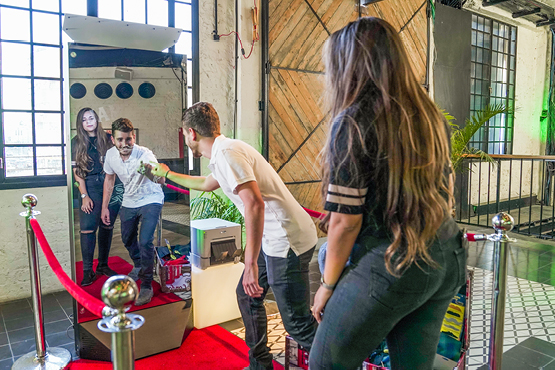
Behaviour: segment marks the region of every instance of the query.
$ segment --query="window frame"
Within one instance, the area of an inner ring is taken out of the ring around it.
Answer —
[[[29,11],[30,29],[29,41],[5,39],[0,35],[0,43],[30,45],[30,68],[29,75],[16,75],[4,74],[0,63],[0,91],[3,91],[3,78],[19,78],[31,80],[31,109],[4,109],[3,100],[0,96],[0,142],[0,189],[16,189],[30,187],[66,186],[65,120],[63,107],[64,107],[63,56],[62,37],[62,0],[58,0],[59,12],[37,9],[33,9],[31,0],[28,7],[22,7],[4,4],[0,4],[0,10],[4,8]],[[4,113],[31,113],[31,126],[32,144],[4,144]],[[59,49],[60,57],[60,64],[59,77],[35,77],[34,72],[34,46],[39,46]],[[42,113],[59,114],[61,122],[61,144],[36,144],[36,114]],[[33,16],[37,13],[58,15],[59,33],[58,45],[33,42]],[[33,148],[33,176],[7,176],[6,148],[16,148],[19,147]],[[34,81],[58,81],[60,85],[60,110],[43,110],[35,109],[35,92]],[[62,174],[54,175],[37,175],[37,149],[41,147],[58,147],[61,151],[61,166]]]
[[[518,44],[518,27],[478,13],[472,13],[472,18],[476,17],[478,28],[474,28],[474,20],[470,26],[471,36],[471,51],[476,50],[475,55],[484,50],[489,52],[489,56],[484,55],[481,63],[471,57],[470,65],[471,71],[470,112],[471,116],[488,104],[493,105],[500,103],[512,111],[498,115],[487,122],[479,129],[469,142],[469,146],[483,151],[489,154],[512,154],[514,141],[514,112],[516,89],[516,71]],[[492,58],[494,54],[507,57],[507,68],[500,67],[494,63]],[[492,72],[494,68],[507,71],[506,80],[494,80]],[[494,28],[496,24],[508,28],[508,36],[494,35]],[[478,34],[489,35],[489,48],[478,45]],[[508,44],[506,52],[498,47],[494,50],[494,37]],[[501,83],[501,92],[506,84],[506,91],[505,96],[497,96],[493,89]],[[495,134],[496,130],[504,131],[503,138],[496,140]],[[487,70],[487,79],[482,72],[478,78],[478,67]],[[478,83],[482,86],[481,92],[476,92]],[[491,130],[495,130],[493,140],[490,139]],[[489,22],[489,33],[485,27],[485,22]],[[477,110],[476,108],[476,99],[481,99]],[[480,31],[480,18],[483,22],[484,26]],[[514,55],[511,46],[514,38]],[[476,44],[474,40],[474,34],[476,34]],[[511,60],[515,62],[511,67]],[[511,74],[513,78],[511,83]]]
[[[45,187],[65,186],[69,183],[67,174],[71,172],[68,160],[67,145],[69,139],[66,135],[66,126],[69,121],[69,91],[67,71],[67,44],[63,39],[63,31],[62,26],[64,13],[63,0],[58,0],[58,12],[33,8],[33,2],[38,0],[30,0],[27,6],[19,6],[0,4],[0,10],[6,8],[29,11],[30,23],[30,37],[29,42],[0,38],[0,42],[30,45],[30,76],[8,75],[2,74],[1,63],[0,61],[0,91],[3,91],[3,78],[13,77],[31,79],[31,109],[3,109],[3,100],[0,96],[0,190],[9,189],[36,188]],[[188,82],[187,94],[192,94],[194,104],[198,100],[199,92],[199,76],[198,33],[199,13],[198,0],[166,0],[170,3],[187,5],[191,7],[191,30],[183,30],[183,32],[191,34],[192,42],[192,55],[187,55],[187,60],[192,63],[192,71],[187,72],[191,77]],[[19,112],[30,113],[32,118],[32,144],[4,144],[4,112]],[[6,149],[10,147],[33,147],[33,176],[25,176],[11,177],[6,176]],[[60,54],[60,72],[58,78],[34,76],[34,46],[42,46],[59,48]],[[61,144],[36,144],[35,115],[41,113],[54,113],[59,114],[61,122]],[[59,39],[57,45],[38,43],[33,42],[33,17],[35,13],[53,14],[58,16]],[[60,110],[47,111],[35,109],[35,99],[34,82],[38,80],[54,80],[60,82]],[[55,175],[37,175],[37,162],[36,149],[42,147],[60,147],[62,160],[61,167],[63,174]],[[175,12],[171,10],[168,3],[168,25],[175,25]],[[87,12],[91,11],[90,4],[95,5],[98,11],[98,0],[87,0]],[[145,4],[145,24],[148,19],[148,0],[144,0]],[[121,15],[122,21],[124,16],[124,0],[121,0]],[[195,163],[195,173],[200,165],[198,159]],[[174,51],[175,47],[171,47],[170,53]],[[171,14],[174,20],[169,19]]]

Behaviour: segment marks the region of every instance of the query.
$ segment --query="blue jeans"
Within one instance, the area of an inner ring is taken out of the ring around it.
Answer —
[[[153,203],[137,208],[133,208],[121,207],[120,214],[122,240],[135,266],[141,268],[139,275],[141,279],[141,287],[147,288],[151,287],[153,278],[154,258],[154,248],[153,244],[154,234],[162,209],[162,204]]]
[[[113,195],[109,204],[110,220],[110,225],[108,226],[101,222],[101,216],[104,175],[95,175],[86,177],[85,182],[88,195],[93,203],[93,208],[91,212],[87,214],[81,210],[79,217],[81,234],[80,235],[80,240],[84,271],[92,271],[95,247],[96,247],[97,231],[98,229],[98,264],[100,267],[108,265],[108,259],[111,247],[113,231],[113,226],[121,205],[121,199],[115,196],[117,187],[123,188],[123,184],[119,183],[114,190]],[[87,233],[86,231],[93,231]]]
[[[250,369],[273,369],[273,358],[267,345],[267,317],[263,301],[270,286],[273,292],[286,330],[299,344],[310,350],[317,327],[317,323],[310,311],[309,263],[314,253],[314,247],[308,251],[298,256],[290,249],[286,258],[269,257],[261,250],[258,259],[259,284],[264,290],[262,296],[258,298],[252,298],[245,293],[242,283],[243,277],[239,281],[236,292],[239,306],[246,331],[245,340],[249,348]]]
[[[310,369],[356,369],[371,352],[386,338],[390,353],[391,369],[431,370],[439,340],[441,325],[451,299],[466,281],[466,250],[462,244],[462,234],[453,220],[449,219],[438,231],[437,238],[429,250],[432,258],[440,267],[434,268],[420,261],[420,268],[414,264],[397,279],[387,272],[384,261],[384,253],[390,244],[390,240],[382,239],[367,240],[362,244],[367,248],[360,248],[358,252],[351,256],[351,264],[344,271],[333,294],[325,307],[323,319],[317,330],[309,360]]]

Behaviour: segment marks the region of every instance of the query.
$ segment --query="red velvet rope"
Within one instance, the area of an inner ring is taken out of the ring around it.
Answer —
[[[316,211],[303,207],[303,208],[310,216],[315,218],[322,219],[325,217],[325,214]],[[179,188],[170,184],[165,184],[168,188],[183,194],[189,194],[191,193],[187,190]]]
[[[30,222],[48,263],[59,280],[68,292],[84,307],[96,316],[102,317],[102,312],[105,305],[98,299],[86,292],[72,280],[68,276],[63,270],[59,262],[53,252],[37,220],[32,218]]]
[[[466,236],[467,240],[472,242],[476,241],[475,238],[475,234],[471,233],[466,233]]]
[[[177,187],[170,184],[165,184],[168,188],[178,192],[181,193],[186,194],[190,194],[190,191],[183,189]]]

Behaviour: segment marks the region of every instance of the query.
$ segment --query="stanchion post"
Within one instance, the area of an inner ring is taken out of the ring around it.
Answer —
[[[38,203],[37,197],[32,194],[25,194],[22,200],[22,204],[27,210],[19,214],[26,219],[26,230],[30,271],[30,278],[33,307],[33,313],[35,333],[36,351],[28,353],[19,358],[12,366],[12,370],[48,369],[52,370],[65,368],[71,360],[71,356],[70,352],[62,348],[52,348],[46,349],[46,344],[43,317],[41,287],[40,274],[38,256],[36,245],[36,237],[30,223],[40,212],[33,209]]]
[[[513,217],[508,214],[502,212],[493,217],[492,223],[496,233],[487,239],[494,241],[493,289],[492,304],[492,313],[490,329],[489,358],[489,370],[501,370],[502,366],[503,344],[505,312],[507,279],[507,261],[509,242],[517,241],[508,236],[507,232],[512,230],[514,223]]]
[[[98,324],[98,328],[102,331],[111,333],[112,346],[111,351],[112,361],[114,370],[134,370],[134,331],[143,325],[144,321],[144,317],[133,314],[126,314],[126,312],[138,296],[139,289],[134,281],[126,275],[117,275],[108,279],[104,284],[101,291],[102,300],[109,306],[104,311],[104,317]]]

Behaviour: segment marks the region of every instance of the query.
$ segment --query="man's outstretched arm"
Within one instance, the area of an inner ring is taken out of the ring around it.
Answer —
[[[184,187],[195,190],[209,192],[217,189],[220,187],[219,183],[215,180],[213,176],[192,176],[171,171],[168,166],[162,163],[153,164],[151,171],[153,175],[166,178]]]

